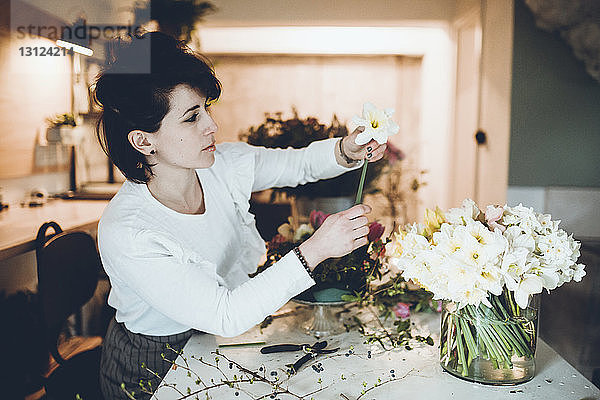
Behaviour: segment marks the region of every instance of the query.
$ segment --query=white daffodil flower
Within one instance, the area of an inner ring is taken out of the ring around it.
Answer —
[[[290,241],[293,239],[294,233],[291,223],[287,223],[280,225],[277,230],[279,234],[283,236],[286,240]]]
[[[540,266],[536,271],[543,281],[543,286],[545,289],[552,290],[557,288],[560,281],[560,276],[558,272],[552,268],[548,268],[546,267]]]
[[[396,237],[393,251],[388,252],[390,259],[404,267],[403,275],[407,279],[411,279],[433,293],[434,298],[450,300],[457,303],[459,307],[482,304],[491,307],[487,297],[491,295],[502,296],[505,288],[514,293],[516,305],[525,309],[531,296],[540,293],[543,289],[552,290],[567,282],[580,281],[586,275],[585,266],[576,262],[580,256],[580,243],[565,231],[558,228],[558,222],[552,220],[550,215],[535,213],[533,209],[522,206],[501,208],[493,206],[486,207],[486,225],[481,222],[481,211],[472,200],[466,199],[460,207],[444,212],[445,222],[423,237],[422,225],[405,226]],[[491,222],[501,222],[506,229],[494,229]]]
[[[362,117],[354,116],[351,121],[351,130],[355,129],[359,126],[364,126],[365,130],[356,136],[355,143],[359,145],[363,145],[367,143],[372,139],[376,140],[380,144],[388,143],[387,142],[388,137],[399,132],[399,127],[391,118],[394,112],[390,107],[383,110],[378,109],[376,106],[369,102],[363,104],[363,110]]]
[[[579,282],[580,282],[582,278],[586,275],[586,273],[584,269],[586,265],[578,263],[574,266],[573,270],[574,272],[572,277],[574,281]]]
[[[453,208],[444,213],[447,221],[452,224],[457,225],[466,225],[469,221],[477,219],[480,213],[479,209],[474,201],[470,199],[465,199],[462,204],[460,208]]]
[[[518,288],[514,291],[515,297],[515,301],[520,307],[524,309],[527,307],[530,295],[534,294],[539,293],[543,290],[543,279],[538,276],[530,274],[524,274],[524,279],[520,281]]]
[[[302,240],[305,236],[310,236],[313,232],[314,234],[314,229],[308,224],[303,224],[299,226],[294,235],[293,238],[294,241],[298,241]]]

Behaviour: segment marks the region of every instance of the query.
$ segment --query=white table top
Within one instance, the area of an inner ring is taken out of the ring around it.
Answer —
[[[19,254],[34,250],[36,245],[35,241],[38,230],[43,223],[50,221],[56,221],[64,231],[73,230],[95,230],[104,209],[109,202],[105,200],[72,200],[50,199],[48,203],[40,207],[26,207],[12,206],[0,212],[0,260],[4,260]],[[55,233],[51,228],[48,233]]]
[[[354,330],[327,338],[331,347],[340,347],[339,351],[331,355],[323,355],[308,363],[295,375],[287,379],[285,364],[292,363],[303,355],[299,351],[264,355],[259,352],[260,346],[217,349],[222,354],[219,364],[220,370],[203,364],[195,359],[202,357],[205,362],[215,365],[215,351],[219,344],[261,341],[266,341],[267,345],[285,343],[314,343],[315,339],[302,332],[300,326],[309,316],[309,308],[290,302],[279,311],[298,310],[294,315],[274,319],[273,323],[261,332],[258,326],[235,338],[226,338],[205,334],[199,334],[192,337],[184,348],[183,353],[191,372],[189,377],[186,368],[178,367],[169,371],[152,398],[162,400],[188,398],[195,399],[195,395],[187,397],[177,392],[187,393],[187,387],[193,393],[204,387],[195,383],[198,376],[210,387],[212,378],[216,384],[224,379],[233,380],[234,374],[240,377],[240,371],[235,365],[231,370],[225,357],[252,371],[258,372],[271,380],[278,376],[284,387],[299,397],[286,394],[277,395],[277,399],[308,399],[349,400],[420,399],[510,399],[519,400],[542,399],[572,399],[585,400],[600,399],[600,390],[563,359],[543,341],[539,339],[536,354],[536,374],[533,380],[523,384],[511,386],[491,386],[467,382],[444,372],[439,364],[439,314],[421,313],[412,316],[413,336],[419,334],[426,336],[430,333],[435,342],[434,347],[419,343],[414,345],[413,350],[395,349],[384,352],[379,344],[364,344],[364,336]],[[256,381],[252,384],[245,382],[234,388],[224,385],[209,391],[209,398],[204,391],[198,393],[198,399],[242,399],[271,398],[272,389],[267,384]],[[390,370],[394,370],[394,380],[378,386],[361,396],[364,381],[367,389],[372,387],[379,377],[383,383],[391,379]],[[323,372],[316,372],[311,365],[321,363]],[[181,355],[175,363],[185,365]],[[351,346],[355,349],[353,354],[346,356]],[[307,396],[322,387],[326,389]],[[165,355],[170,359],[174,358],[172,353]],[[278,371],[276,376],[271,376],[271,371]],[[168,384],[176,384],[176,390]],[[258,371],[262,365],[263,372]],[[368,357],[369,349],[372,355]]]

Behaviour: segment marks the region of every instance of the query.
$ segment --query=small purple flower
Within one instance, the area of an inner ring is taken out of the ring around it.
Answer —
[[[440,300],[430,300],[430,304],[431,308],[438,312],[438,313],[442,311],[442,301]]]
[[[403,151],[394,145],[389,141],[387,143],[386,151],[385,149],[385,154],[388,160],[389,164],[394,164],[398,161],[402,161],[405,157],[405,154],[402,152]]]
[[[395,312],[396,317],[403,319],[409,318],[410,316],[410,306],[407,304],[402,302],[398,302],[393,308],[394,314]]]
[[[321,211],[313,210],[312,210],[309,216],[309,219],[310,223],[315,230],[321,226],[321,224],[332,214],[327,214]]]
[[[378,222],[374,222],[369,225],[369,232],[367,237],[369,242],[372,242],[377,240],[381,237],[384,232],[385,228],[380,224]]]

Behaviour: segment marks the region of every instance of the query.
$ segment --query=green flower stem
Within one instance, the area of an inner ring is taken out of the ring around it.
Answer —
[[[463,329],[462,330],[465,335],[465,337],[470,354],[473,359],[477,357],[478,355],[478,351],[477,346],[470,330],[469,325],[464,319],[460,319],[461,324],[463,325]]]
[[[504,345],[509,354],[513,354],[513,350],[517,350],[517,346],[514,344],[512,336],[505,331],[502,326],[496,325],[498,324],[494,324],[491,326],[496,336],[498,336]]]
[[[486,329],[491,341],[499,353],[502,357],[506,365],[510,368],[512,367],[511,356],[512,352],[502,345],[502,340],[492,327],[487,326]]]
[[[365,159],[364,163],[359,184],[356,197],[355,204],[360,204],[362,201],[362,197],[365,179],[368,166],[368,163]]]
[[[467,364],[467,368],[469,368],[471,363],[474,358],[476,358],[478,353],[476,349],[473,344],[474,343],[468,323],[461,319],[460,322],[466,345],[467,355],[466,353]]]
[[[527,332],[523,326],[519,325],[519,327],[518,331],[526,343],[530,343],[531,341],[531,337],[528,332]]]
[[[490,299],[491,307],[483,305],[478,306],[468,305],[463,308],[461,314],[454,314],[447,319],[448,338],[441,352],[445,357],[447,366],[450,361],[454,348],[456,348],[456,361],[461,368],[460,372],[463,376],[468,375],[468,370],[473,360],[478,357],[483,357],[491,361],[495,368],[513,368],[512,355],[532,357],[530,334],[534,336],[534,328],[521,322],[515,323],[513,317],[515,308],[514,299],[504,293],[505,302],[500,298],[492,295]],[[523,314],[519,309],[519,314],[522,318]]]
[[[511,359],[513,351],[517,347],[516,343],[520,342],[514,336],[507,331],[502,329],[503,327],[499,326],[496,324],[492,324],[486,327],[490,336],[492,341],[505,357],[509,364],[511,364]]]
[[[457,343],[457,350],[460,364],[462,365],[462,369],[461,373],[464,377],[468,375],[468,370],[467,363],[465,357],[465,350],[462,343],[462,339],[463,335],[460,328],[460,324],[458,322],[456,325],[456,331],[457,333],[456,337]]]
[[[477,326],[477,333],[484,343],[485,347],[487,348],[490,359],[498,359],[500,358],[496,348],[492,344],[490,340],[486,331],[485,330],[483,325],[476,324]],[[477,309],[473,306],[469,305],[465,307],[465,312],[469,318],[475,322],[482,318],[477,315]]]
[[[494,340],[489,337],[488,333],[484,327],[479,327],[478,331],[478,335],[481,331],[481,336],[491,354],[492,358],[494,362],[499,362],[503,361],[503,355],[495,345]]]
[[[480,334],[486,345],[492,354],[495,361],[500,362],[506,364],[506,354],[501,347],[497,342],[489,327],[485,325],[481,325],[477,327],[478,335]],[[472,306],[467,306],[469,311],[471,312],[471,317],[476,320],[481,319],[481,316],[477,314],[477,309]]]
[[[493,305],[495,302],[495,308],[500,311],[502,315],[504,320],[508,321],[509,320],[509,316],[501,302],[496,296],[493,296],[492,299]]]
[[[530,355],[529,347],[526,342],[523,342],[522,337],[518,333],[519,328],[515,327],[504,327],[508,334],[512,338],[512,342],[520,357],[521,356]]]
[[[454,315],[449,313],[450,314],[446,314],[446,319],[445,324],[447,333],[443,348],[442,349],[443,358],[445,358],[445,363],[447,366],[450,361],[450,355],[454,346],[452,343],[453,335],[453,330],[455,330],[455,326],[453,320],[454,318],[458,318]]]
[[[512,354],[512,347],[518,349],[517,353],[522,353],[520,356],[528,354],[528,346],[522,342],[522,337],[518,331],[522,331],[522,327],[518,325],[510,324],[507,326],[500,324],[491,324],[494,330],[505,344],[508,354]],[[493,309],[484,309],[485,316],[498,320],[509,321],[509,317],[504,307],[498,298],[492,296],[492,301]]]

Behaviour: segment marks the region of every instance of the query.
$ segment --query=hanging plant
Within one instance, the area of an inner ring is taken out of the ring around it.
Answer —
[[[215,12],[217,9],[211,2],[199,0],[150,0],[146,2],[136,1],[134,8],[134,15],[137,26],[142,26],[150,21],[157,21],[160,31],[188,43],[192,40],[192,32],[194,31],[196,23],[201,22],[203,17],[208,14]]]

